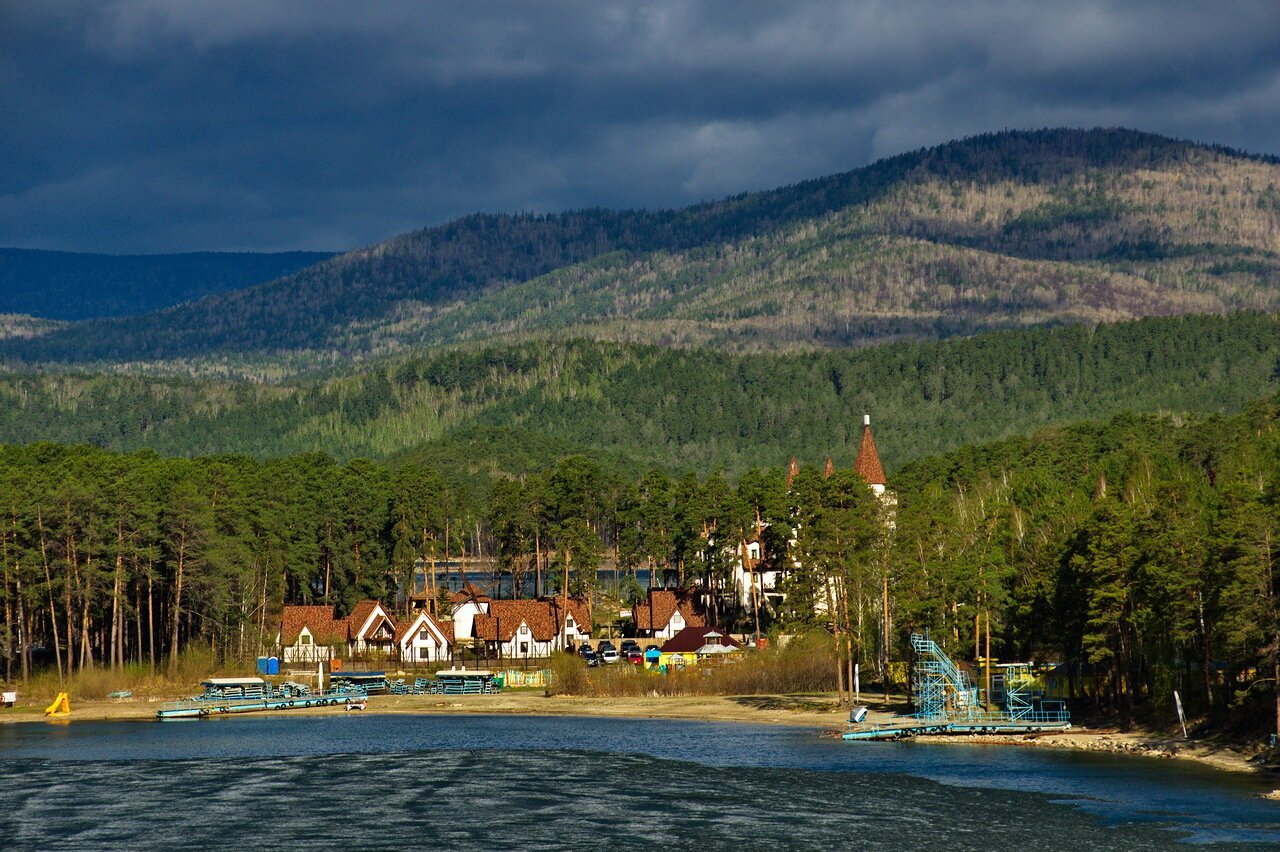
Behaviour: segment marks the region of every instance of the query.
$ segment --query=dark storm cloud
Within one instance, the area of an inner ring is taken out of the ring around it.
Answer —
[[[1123,125],[1280,154],[1280,14],[1273,3],[1055,3],[993,2],[641,3],[328,3],[315,0],[119,0],[97,3],[0,1],[0,245],[118,251],[351,247],[474,210],[546,210],[593,205],[675,205],[855,167],[878,157],[964,135],[1006,127]]]

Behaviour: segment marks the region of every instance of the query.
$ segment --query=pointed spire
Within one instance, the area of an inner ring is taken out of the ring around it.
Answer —
[[[834,473],[835,469],[833,461],[831,457],[827,457],[823,469],[823,478],[829,478]]]
[[[795,478],[799,472],[799,466],[797,458],[793,455],[788,462],[786,473],[786,484],[788,489],[790,489]]]
[[[878,454],[872,434],[869,413],[864,418],[862,439],[854,466],[854,470],[864,481],[873,486],[886,486],[886,479]]]

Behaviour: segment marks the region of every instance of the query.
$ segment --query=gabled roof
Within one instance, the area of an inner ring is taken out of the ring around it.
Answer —
[[[687,625],[702,626],[706,624],[705,614],[691,591],[683,589],[650,589],[645,603],[637,603],[633,608],[633,618],[636,630],[659,631],[666,627],[675,613],[679,611]]]
[[[436,620],[427,610],[418,610],[409,618],[401,622],[395,632],[394,642],[398,646],[402,645],[408,635],[422,629],[422,625],[432,625],[447,644],[453,644],[453,633],[452,622],[443,622]]]
[[[473,629],[475,637],[490,641],[511,641],[522,623],[528,625],[533,636],[538,642],[554,640],[562,628],[565,615],[571,614],[584,631],[590,631],[590,611],[586,600],[574,598],[543,598],[534,600],[490,600],[488,614],[476,614]]]
[[[396,631],[395,621],[377,600],[367,599],[357,603],[347,620],[348,626],[348,635],[353,639],[366,639],[373,634],[384,621],[390,625],[393,635]],[[379,612],[381,617],[370,622],[370,617]],[[369,630],[362,630],[367,622]]]
[[[869,485],[886,485],[886,478],[875,444],[872,434],[869,415],[864,417],[864,424],[862,438],[853,470]]]
[[[291,645],[295,644],[303,628],[307,629],[311,635],[314,643],[323,645],[343,643],[347,641],[348,633],[347,620],[335,618],[335,610],[333,606],[285,606],[282,612],[281,625],[281,641],[283,645]]]
[[[689,626],[682,630],[661,646],[661,652],[674,652],[689,653],[696,652],[704,646],[712,642],[721,645],[734,648],[742,648],[741,644],[726,634],[722,634],[713,627],[705,626]],[[708,641],[707,634],[719,634]]]

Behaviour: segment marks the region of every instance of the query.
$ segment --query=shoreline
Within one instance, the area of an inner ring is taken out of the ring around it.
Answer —
[[[542,690],[513,690],[496,695],[373,695],[363,713],[371,715],[495,715],[563,716],[620,719],[658,719],[816,728],[822,736],[837,736],[846,729],[847,710],[835,708],[833,696],[822,694],[729,696],[613,697],[545,696]],[[1275,771],[1252,760],[1243,750],[1229,745],[1174,738],[1148,732],[1122,732],[1111,729],[1074,728],[1067,732],[1002,736],[996,735],[940,736],[916,738],[923,743],[1050,748],[1190,761],[1227,772],[1268,775]],[[70,721],[155,721],[155,711],[168,699],[73,702]],[[0,710],[0,724],[45,721],[42,711],[34,706]],[[252,714],[273,716],[315,716],[347,713],[343,706],[272,711]],[[863,702],[870,710],[867,722],[885,721],[894,714],[884,708],[884,700],[867,697]]]

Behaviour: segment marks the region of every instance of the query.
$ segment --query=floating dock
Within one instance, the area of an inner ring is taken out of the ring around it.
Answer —
[[[352,695],[321,694],[286,698],[250,698],[215,700],[194,699],[166,703],[156,714],[159,720],[169,720],[191,718],[203,718],[224,715],[275,710],[299,709],[308,707],[335,706],[345,703]]]

